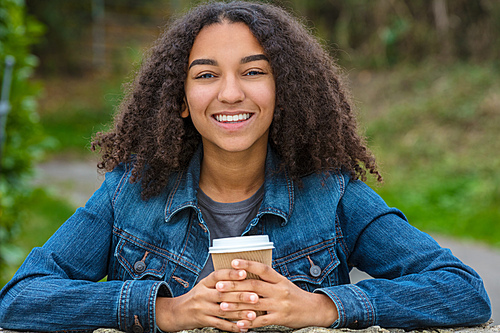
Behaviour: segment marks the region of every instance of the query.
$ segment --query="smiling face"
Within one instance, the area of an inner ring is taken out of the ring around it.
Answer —
[[[181,115],[185,117],[191,116],[194,125],[201,135],[205,149],[212,149],[229,152],[239,152],[251,149],[267,149],[267,144],[269,129],[273,118],[275,103],[275,83],[269,62],[262,47],[246,25],[242,23],[231,23],[223,22],[204,27],[195,39],[189,58],[189,67],[185,85],[187,108]]]

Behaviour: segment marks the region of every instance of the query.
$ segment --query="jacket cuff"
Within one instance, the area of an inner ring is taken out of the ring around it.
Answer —
[[[129,280],[124,282],[120,294],[118,309],[118,326],[121,331],[133,333],[153,333],[156,329],[156,319],[155,312],[156,300],[158,296],[171,297],[172,294],[167,284],[162,281],[136,280]]]
[[[341,327],[358,328],[373,326],[376,322],[374,309],[366,294],[361,289],[355,285],[349,284],[326,288],[320,288],[313,291],[316,293],[322,293],[328,296],[334,303],[338,311],[338,320],[335,321],[330,328],[337,328]]]

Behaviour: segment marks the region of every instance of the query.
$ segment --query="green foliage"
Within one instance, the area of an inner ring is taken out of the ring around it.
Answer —
[[[75,209],[63,199],[58,198],[50,191],[44,188],[34,188],[24,199],[23,205],[20,209],[20,214],[23,218],[24,223],[19,228],[19,230],[12,239],[12,243],[16,243],[16,247],[10,246],[8,249],[9,265],[3,268],[0,280],[0,288],[10,279],[18,268],[21,262],[34,247],[42,246],[53,233],[58,229],[62,222],[66,220],[73,214]]]
[[[32,164],[43,152],[43,133],[38,121],[38,116],[36,112],[36,97],[40,89],[39,85],[29,81],[38,60],[30,54],[29,48],[43,32],[43,27],[33,19],[25,15],[23,1],[7,0],[0,0],[0,74],[4,72],[4,58],[9,55],[14,57],[16,61],[13,74],[10,97],[11,109],[6,120],[6,135],[1,163],[0,184],[0,281],[4,265],[16,263],[20,260],[18,248],[12,243],[12,238],[20,229],[22,218],[21,211],[26,199],[30,194],[30,187],[27,181],[31,172]]]
[[[118,47],[122,53],[124,46],[122,40],[117,40],[113,33],[117,24],[129,27],[135,24],[144,25],[158,25],[151,19],[159,14],[165,16],[167,8],[181,1],[175,0],[167,2],[160,0],[99,0],[79,1],[57,0],[44,1],[36,0],[26,0],[26,5],[30,14],[36,16],[47,28],[47,32],[42,39],[34,48],[34,53],[41,58],[41,65],[38,71],[45,75],[66,75],[77,76],[84,75],[93,70],[93,39],[99,34],[97,43],[107,43],[106,47],[111,48]],[[102,17],[108,35],[99,36],[102,33],[93,29],[99,24],[101,9],[103,10]],[[132,29],[122,33],[122,38],[134,30]],[[117,66],[115,62],[110,62],[111,66]]]
[[[314,27],[318,35],[330,44],[335,51],[340,50],[337,54],[341,61],[363,67],[382,68],[390,67],[402,62],[418,62],[430,57],[437,57],[443,61],[462,60],[472,60],[477,61],[496,60],[500,51],[500,2],[496,0],[473,1],[467,0],[438,0],[422,1],[400,0],[396,1],[378,0],[344,0],[334,1],[312,0],[308,1],[298,0],[287,1],[281,0],[273,0],[285,7],[292,7],[298,15],[307,17],[308,23]]]
[[[54,78],[46,80],[47,90],[47,96],[41,98],[40,120],[46,134],[50,136],[55,142],[54,153],[68,153],[74,155],[89,154],[91,138],[98,131],[107,130],[111,123],[114,111],[123,96],[121,89],[121,78],[109,77],[97,80],[92,77],[87,79],[72,80],[68,78],[60,79]]]
[[[26,7],[30,14],[35,16],[39,20],[47,27],[47,31],[41,39],[34,47],[34,53],[42,59],[42,64],[41,69],[46,72],[54,72],[58,73],[63,72],[74,74],[80,73],[79,63],[80,61],[79,56],[82,51],[82,38],[89,33],[89,28],[92,22],[91,17],[91,1],[50,1],[26,0]]]
[[[457,60],[472,60],[476,61],[495,60],[500,52],[500,2],[496,0],[471,1],[467,0],[432,0],[428,1],[394,0],[341,0],[335,1],[313,0],[262,0],[283,6],[306,18],[308,25],[313,26],[316,32],[336,53],[342,63],[354,64],[359,67],[386,68],[406,61],[415,63],[430,57],[437,57],[445,61]],[[82,75],[92,70],[92,52],[98,19],[93,14],[93,4],[101,3],[104,13],[103,19],[107,29],[105,38],[107,58],[124,44],[124,37],[147,26],[157,29],[173,11],[179,11],[205,1],[201,0],[174,0],[166,2],[161,0],[108,0],[78,1],[56,0],[47,1],[26,0],[29,11],[47,26],[48,30],[40,44],[36,46],[35,53],[43,60],[39,71],[45,74],[59,74]],[[116,66],[117,61],[109,61],[110,66]],[[125,30],[134,25],[137,29]]]
[[[366,132],[380,162],[387,182],[377,190],[388,203],[402,209],[412,224],[426,230],[482,240],[500,247],[500,230],[497,226],[500,215],[500,175],[498,171],[500,164],[498,132],[500,134],[500,69],[493,64],[476,65],[464,63],[445,65],[422,63],[415,67],[404,66],[384,74],[371,73],[370,83],[360,87],[358,94],[363,94],[363,87],[375,89],[370,95],[377,97],[367,101],[363,108],[363,118],[368,127]]]
[[[81,154],[89,153],[91,138],[96,132],[105,130],[108,127],[103,124],[110,122],[110,115],[112,108],[107,110],[82,107],[83,108],[75,108],[70,112],[60,112],[64,110],[61,110],[44,115],[41,121],[45,131],[50,137],[57,140],[56,152],[71,152]]]

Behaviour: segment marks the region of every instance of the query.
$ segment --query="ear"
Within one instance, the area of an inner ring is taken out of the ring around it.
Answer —
[[[184,108],[182,112],[181,110],[181,114],[180,114],[182,118],[186,118],[189,117],[190,113],[189,114],[189,109],[185,96],[184,99],[183,108]]]

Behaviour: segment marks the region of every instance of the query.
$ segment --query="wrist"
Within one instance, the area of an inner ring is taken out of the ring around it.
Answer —
[[[322,327],[330,327],[338,318],[338,312],[337,308],[335,304],[327,295],[319,293],[315,293],[316,298],[315,302],[317,305],[315,313],[316,317],[316,325]]]
[[[175,311],[175,305],[174,307],[175,300],[174,298],[166,297],[157,297],[156,302],[156,308],[155,312],[156,316],[156,326],[161,330],[165,332],[175,332],[179,330],[176,324],[178,324],[174,318],[176,318],[174,311]]]

